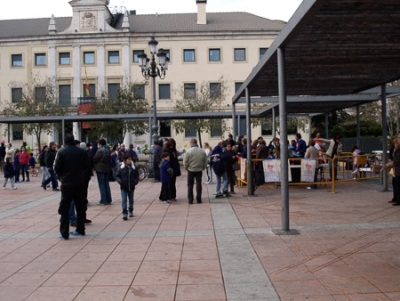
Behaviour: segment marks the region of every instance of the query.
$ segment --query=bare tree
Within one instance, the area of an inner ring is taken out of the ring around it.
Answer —
[[[91,114],[140,114],[147,113],[149,108],[147,100],[134,93],[134,87],[138,84],[132,84],[118,90],[116,97],[104,94],[102,98],[92,100],[92,107],[88,113]],[[148,126],[148,122],[144,121],[138,121],[124,120],[122,121],[106,121],[92,122],[89,137],[97,139],[99,137],[106,136],[110,139],[114,139],[121,143],[123,142],[125,136],[129,131],[136,135],[141,135],[147,132]]]
[[[198,88],[191,86],[189,87],[184,84],[177,94],[179,94],[179,98],[175,103],[176,112],[186,113],[195,112],[213,112],[222,111],[227,95],[227,86],[225,81],[221,78],[214,84],[203,82]],[[197,119],[175,120],[172,123],[177,134],[182,133],[188,130],[196,130],[197,136],[199,140],[199,145],[202,146],[202,140],[201,133],[210,133],[215,130],[221,130],[221,134],[228,130],[226,120],[205,118],[203,119]]]
[[[15,116],[27,117],[40,116],[64,116],[67,108],[59,104],[57,94],[57,90],[54,84],[49,80],[42,82],[38,78],[34,78],[31,83],[21,82],[11,82],[9,85],[12,90],[13,98],[14,102],[10,101],[5,104],[3,110],[3,114],[8,117]],[[26,123],[22,124],[23,129],[27,134],[34,135],[37,141],[37,145],[40,150],[41,146],[40,144],[42,133],[49,134],[54,131],[54,124],[49,122],[43,122],[39,123]]]

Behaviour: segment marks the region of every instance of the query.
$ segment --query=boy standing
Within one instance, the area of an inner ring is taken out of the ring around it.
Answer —
[[[120,184],[122,204],[122,215],[123,220],[128,220],[128,210],[129,212],[129,217],[133,217],[134,193],[135,187],[139,181],[139,174],[132,161],[131,155],[128,153],[122,156],[123,161],[120,165],[116,173],[116,181]],[[127,208],[127,199],[129,199],[129,208]]]
[[[3,189],[6,189],[6,185],[8,181],[10,178],[11,186],[14,190],[17,189],[14,184],[14,179],[15,173],[13,165],[11,162],[11,158],[7,157],[9,158],[6,158],[6,162],[3,169],[4,171],[4,176],[5,180],[4,182]]]
[[[162,158],[160,170],[160,180],[162,184],[159,199],[163,203],[169,203],[169,199],[171,198],[169,192],[169,184],[171,180],[171,176],[173,176],[173,168],[172,170],[169,160],[170,162],[170,156],[168,152],[163,152],[161,158]]]

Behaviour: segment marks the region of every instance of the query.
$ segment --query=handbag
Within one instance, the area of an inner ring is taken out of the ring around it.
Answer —
[[[232,165],[232,169],[235,171],[241,170],[240,169],[240,164],[237,162],[236,162]]]

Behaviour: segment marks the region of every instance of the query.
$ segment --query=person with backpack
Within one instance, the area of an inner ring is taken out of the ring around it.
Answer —
[[[216,198],[221,197],[224,195],[229,196],[228,187],[228,183],[225,165],[222,159],[222,154],[223,152],[222,147],[224,143],[222,140],[221,142],[219,142],[217,146],[215,146],[211,154],[210,160],[210,164],[216,176]]]

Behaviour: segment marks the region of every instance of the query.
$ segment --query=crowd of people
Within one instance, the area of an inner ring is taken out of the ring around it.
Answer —
[[[110,185],[110,181],[115,181],[120,185],[123,220],[134,217],[134,191],[139,182],[139,174],[136,164],[138,156],[132,144],[127,149],[123,143],[109,147],[103,138],[93,144],[77,141],[72,134],[66,134],[63,147],[59,147],[55,142],[43,146],[36,158],[28,150],[26,144],[15,150],[10,143],[2,143],[0,149],[1,170],[4,174],[3,190],[10,181],[12,189],[18,189],[14,184],[31,181],[29,171],[38,162],[42,171],[41,186],[44,190],[51,187],[53,191],[61,191],[61,199],[58,212],[60,216],[60,237],[67,240],[70,235],[85,235],[85,223],[91,223],[86,214],[89,203],[87,198],[89,182],[95,171],[99,190],[100,198],[98,205],[107,206],[113,203]],[[176,180],[181,174],[180,156],[183,156],[183,167],[187,172],[187,200],[188,204],[202,203],[202,178],[204,173],[206,178],[205,184],[216,183],[215,197],[231,196],[235,191],[239,158],[247,158],[247,137],[239,136],[236,142],[230,133],[226,140],[220,140],[214,148],[207,142],[200,148],[195,138],[190,140],[189,148],[179,153],[174,139],[164,139],[154,142],[152,152],[154,182],[161,182],[159,200],[166,205],[177,200]],[[302,138],[300,134],[296,134],[294,140],[288,142],[288,153],[291,158],[315,159],[316,163],[315,182],[322,152],[331,159],[342,154],[342,144],[339,136],[325,140],[318,132],[307,144]],[[275,137],[267,144],[262,136],[251,143],[250,150],[255,159],[279,159],[281,152],[280,139]],[[400,176],[400,147],[395,147],[393,151],[394,163],[388,167],[395,167],[395,176]],[[354,156],[353,173],[357,172],[357,158],[362,152],[355,145],[352,151]],[[393,200],[394,204],[400,204],[400,189],[396,188]],[[333,167],[329,159],[329,175],[337,174],[337,163]],[[393,180],[393,187],[400,186],[400,181]],[[70,226],[76,227],[76,231],[69,231]],[[400,146],[400,137],[394,144]],[[313,189],[317,186],[313,184],[307,188]],[[262,169],[262,164],[257,167]]]

